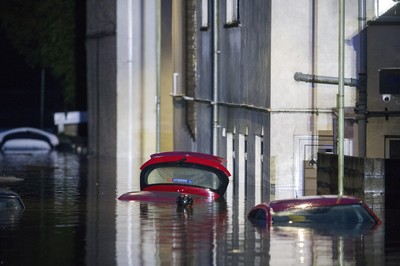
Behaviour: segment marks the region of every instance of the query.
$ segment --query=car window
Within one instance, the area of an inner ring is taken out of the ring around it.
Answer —
[[[15,198],[0,198],[0,211],[5,210],[19,210],[23,208],[22,204],[20,203],[19,199]]]
[[[162,184],[173,184],[195,186],[199,186],[214,189],[218,189],[219,185],[220,185],[218,176],[213,172],[197,168],[184,167],[180,166],[179,167],[169,166],[164,167],[159,167],[154,169],[148,174],[147,179],[147,185]]]
[[[272,219],[274,223],[284,222],[295,223],[339,223],[362,223],[369,222],[374,223],[374,220],[369,213],[362,205],[358,204],[352,205],[342,205],[326,206],[309,208],[301,209],[293,209],[285,211],[275,213]]]

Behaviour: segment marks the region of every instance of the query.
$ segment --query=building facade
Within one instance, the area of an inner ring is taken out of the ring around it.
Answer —
[[[118,179],[129,179],[139,166],[151,153],[173,149],[213,153],[227,158],[228,167],[232,173],[231,193],[247,199],[249,204],[263,200],[316,194],[315,170],[318,152],[335,152],[337,132],[336,96],[338,92],[338,42],[339,10],[337,1],[295,0],[288,1],[270,0],[221,0],[217,1],[199,0],[94,1],[88,0],[88,30],[89,148],[94,154],[126,158],[127,163],[119,170]],[[374,21],[394,5],[394,1],[360,0],[345,2],[345,108],[345,155],[383,157],[384,138],[397,135],[396,119],[391,117],[384,133],[379,133],[383,124],[366,115],[375,98],[382,105],[381,95],[369,93],[372,87],[370,57],[373,46],[363,47],[370,40],[363,34],[369,22]],[[394,67],[398,61],[394,57],[392,62],[383,66]],[[397,107],[392,100],[393,110]]]

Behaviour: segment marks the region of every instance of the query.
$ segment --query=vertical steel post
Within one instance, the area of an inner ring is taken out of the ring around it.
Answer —
[[[215,0],[213,8],[213,154],[218,156],[218,130],[219,124],[218,115],[219,117],[218,110],[218,106],[217,101],[218,103],[219,85],[219,28],[218,30],[219,22],[219,1]]]
[[[45,98],[45,86],[46,88],[45,81],[45,69],[42,69],[41,72],[41,85],[40,102],[40,128],[43,129],[44,127],[44,106]]]
[[[337,101],[338,107],[338,195],[341,196],[343,195],[343,187],[344,165],[344,104],[344,0],[339,0],[339,61],[339,75],[338,97]]]

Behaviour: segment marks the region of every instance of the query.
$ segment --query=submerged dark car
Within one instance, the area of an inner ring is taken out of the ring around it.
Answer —
[[[25,208],[25,206],[19,195],[13,191],[6,189],[0,188],[0,230],[14,228],[18,225],[21,216]]]
[[[0,188],[0,213],[7,211],[21,211],[25,209],[24,203],[23,202],[18,194],[13,191],[6,189]]]
[[[3,152],[9,153],[34,152],[46,152],[54,149],[59,144],[59,140],[57,136],[48,132],[36,128],[26,127],[21,127],[8,130],[0,133],[0,151]]]
[[[141,166],[140,183],[140,191],[129,192],[122,195],[117,199],[128,201],[147,201],[176,202],[177,204],[190,205],[195,201],[199,200],[204,201],[213,201],[223,197],[229,182],[229,178],[230,174],[223,164],[226,161],[220,157],[208,154],[193,152],[164,152],[151,155],[151,158]]]
[[[326,195],[324,196],[310,196],[292,199],[280,200],[272,201],[268,203],[262,203],[252,208],[248,214],[248,218],[253,224],[265,226],[269,228],[272,225],[298,225],[321,224],[340,225],[369,224],[374,225],[381,224],[381,220],[377,216],[367,205],[357,198],[348,196]]]

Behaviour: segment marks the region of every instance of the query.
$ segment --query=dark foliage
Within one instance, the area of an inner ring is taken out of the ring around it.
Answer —
[[[2,0],[0,3],[0,24],[6,32],[8,38],[18,52],[25,57],[29,65],[49,69],[54,76],[61,81],[64,88],[64,102],[66,107],[73,108],[75,103],[76,72],[75,51],[76,38],[75,31],[76,26],[75,13],[75,0],[37,0],[33,1],[21,0],[6,1]]]

